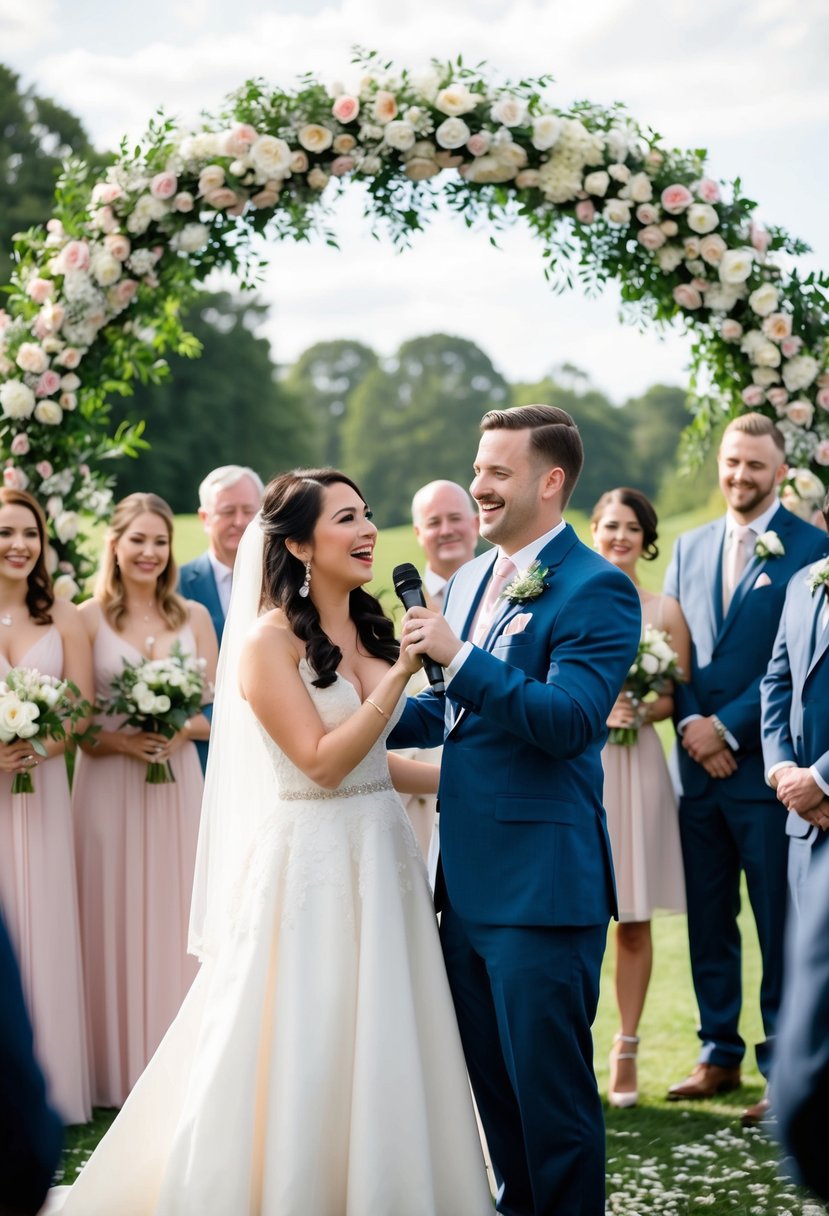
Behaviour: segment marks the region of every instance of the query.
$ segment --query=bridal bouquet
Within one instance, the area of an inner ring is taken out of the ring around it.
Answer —
[[[201,709],[205,685],[204,660],[183,653],[177,642],[168,657],[161,659],[145,659],[133,664],[124,660],[124,670],[111,681],[112,694],[100,708],[106,713],[126,715],[126,724],[170,738],[183,727],[185,722]],[[168,761],[148,761],[146,781],[153,784],[173,783],[175,779]]]
[[[63,740],[67,738],[67,728],[91,714],[91,706],[80,698],[79,689],[70,681],[43,674],[33,668],[15,667],[8,672],[4,681],[0,683],[0,743],[10,743],[17,739],[29,740],[33,750],[43,757],[47,755],[44,740],[48,738]],[[34,793],[32,772],[14,773],[11,794]]]
[[[670,645],[669,634],[652,626],[647,625],[622,690],[637,711],[647,697],[664,692],[671,682],[684,678],[678,663],[678,656]],[[636,743],[641,720],[630,726],[610,728],[609,742],[626,746]]]

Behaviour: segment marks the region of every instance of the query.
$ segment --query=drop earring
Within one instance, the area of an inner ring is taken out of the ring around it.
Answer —
[[[311,576],[311,562],[309,560],[305,562],[305,575],[304,580],[298,591],[299,596],[303,598],[307,598],[310,592]]]

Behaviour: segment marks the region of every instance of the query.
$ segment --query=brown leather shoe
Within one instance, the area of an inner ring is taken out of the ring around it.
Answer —
[[[768,1117],[771,1109],[771,1105],[768,1096],[764,1095],[757,1103],[749,1106],[742,1112],[741,1119],[742,1126],[746,1128],[756,1127]]]
[[[669,1101],[710,1099],[719,1093],[728,1092],[739,1087],[741,1083],[740,1067],[723,1067],[712,1064],[699,1063],[685,1080],[670,1087],[667,1097]]]

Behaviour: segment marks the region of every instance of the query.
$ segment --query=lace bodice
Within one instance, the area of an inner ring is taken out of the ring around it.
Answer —
[[[331,798],[372,792],[376,789],[390,788],[386,746],[386,738],[402,712],[402,697],[382,734],[371,750],[336,790],[321,789],[285,755],[260,724],[257,723],[272,761],[280,797],[289,800],[301,798]],[[360,707],[360,696],[351,681],[339,675],[333,683],[324,689],[312,685],[315,673],[306,660],[302,659],[299,665],[300,675],[327,730],[332,729],[344,721]]]

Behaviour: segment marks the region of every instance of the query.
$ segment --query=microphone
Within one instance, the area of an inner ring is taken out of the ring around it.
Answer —
[[[406,609],[416,606],[427,607],[422,589],[422,580],[416,568],[411,563],[404,563],[395,567],[392,574],[394,589]],[[445,696],[445,684],[442,666],[425,655],[421,655],[422,663],[432,691],[439,696]]]

